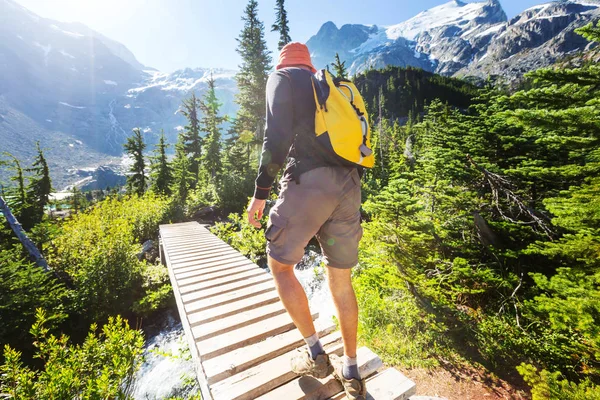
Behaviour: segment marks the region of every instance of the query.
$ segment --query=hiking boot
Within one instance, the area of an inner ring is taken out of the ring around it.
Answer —
[[[291,368],[294,373],[301,375],[309,375],[322,380],[333,372],[333,368],[329,360],[329,356],[325,353],[319,354],[315,360],[312,359],[310,353],[306,347],[302,347],[301,349],[297,349],[297,353],[291,358]]]
[[[354,378],[346,379],[343,375],[343,361],[337,355],[331,355],[331,362],[333,366],[333,373],[336,378],[342,385],[346,394],[347,400],[366,400],[367,391],[366,388],[365,379],[358,380]]]

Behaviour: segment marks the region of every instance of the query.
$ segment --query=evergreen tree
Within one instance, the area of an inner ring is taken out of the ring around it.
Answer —
[[[159,142],[155,147],[154,154],[151,158],[150,175],[152,180],[151,189],[154,193],[165,195],[171,195],[171,186],[173,178],[171,169],[167,159],[166,150],[169,146],[166,142],[164,132],[162,132]]]
[[[291,37],[289,35],[289,22],[287,17],[287,13],[284,6],[284,0],[276,0],[276,8],[275,6],[276,14],[276,20],[272,27],[272,31],[278,31],[280,34],[278,45],[279,52],[284,46],[292,41]]]
[[[0,165],[6,165],[11,172],[15,173],[9,179],[14,182],[14,186],[6,188],[6,199],[12,210],[16,218],[25,226],[30,227],[30,225],[27,211],[29,207],[29,200],[27,194],[27,189],[25,183],[24,171],[19,160],[13,155],[7,152],[2,153],[7,157],[11,159],[10,161],[1,161]]]
[[[235,77],[239,91],[236,97],[236,102],[240,107],[235,122],[236,132],[240,135],[246,131],[252,132],[258,144],[262,142],[264,126],[265,102],[265,91],[272,60],[264,36],[264,25],[258,18],[258,4],[256,0],[249,0],[242,17],[244,26],[237,39],[238,45],[236,50],[243,60]]]
[[[181,112],[188,120],[188,125],[186,125],[183,135],[184,150],[188,157],[190,173],[197,178],[199,172],[202,152],[202,138],[200,135],[200,120],[197,112],[200,110],[200,101],[193,92],[189,98],[183,100]],[[192,188],[195,187],[195,181],[191,182]]]
[[[36,142],[37,155],[31,168],[26,171],[33,172],[35,175],[30,178],[30,182],[27,188],[27,197],[29,200],[29,217],[28,219],[34,224],[41,222],[44,214],[44,209],[49,202],[49,198],[52,188],[48,165],[41,148],[39,142]]]
[[[172,163],[172,168],[173,178],[171,191],[176,200],[179,205],[185,205],[191,186],[192,182],[195,178],[190,171],[190,159],[189,159],[185,149],[185,139],[183,134],[179,134],[178,141],[175,146],[175,156]]]
[[[217,98],[215,88],[215,81],[211,75],[208,84],[208,89],[203,99],[200,104],[201,109],[204,115],[201,121],[202,130],[207,133],[205,140],[205,150],[202,159],[202,170],[206,172],[211,183],[215,183],[222,171],[221,136],[221,125],[227,118],[219,116],[219,110],[222,104]]]
[[[143,140],[142,131],[138,128],[134,128],[132,137],[128,137],[127,142],[124,146],[125,150],[133,160],[133,163],[130,169],[130,174],[127,178],[127,184],[128,192],[142,196],[146,189],[145,162],[143,152],[145,150],[146,146]]]
[[[341,61],[338,53],[336,52],[334,64],[333,62],[332,66],[335,72],[335,76],[339,78],[347,79],[347,70],[345,66],[345,61],[343,62]]]

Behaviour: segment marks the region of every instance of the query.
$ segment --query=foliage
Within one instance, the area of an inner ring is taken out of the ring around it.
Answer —
[[[202,154],[202,149],[203,141],[200,135],[200,119],[198,113],[200,109],[200,99],[196,97],[195,93],[192,93],[189,98],[183,99],[180,111],[188,120],[188,124],[180,136],[179,140],[183,147],[180,151],[185,154],[189,164],[188,169],[190,176],[197,177],[200,170],[200,162]],[[190,184],[193,189],[196,185],[196,181],[192,180]],[[176,152],[178,151],[176,147]]]
[[[172,171],[167,159],[166,151],[169,146],[166,142],[164,132],[162,132],[158,143],[155,147],[154,153],[151,158],[150,173],[151,183],[150,190],[159,195],[165,195],[167,196],[171,194],[171,187],[173,179]]]
[[[334,75],[339,78],[342,78],[347,79],[347,70],[345,65],[345,61],[343,62],[341,61],[338,53],[336,53],[335,58],[335,60],[332,66],[334,70]]]
[[[260,265],[266,265],[266,256],[265,252],[266,244],[266,238],[262,229],[257,229],[248,222],[245,214],[230,214],[228,218],[228,222],[216,223],[210,231],[229,244],[251,260]]]
[[[130,169],[130,174],[127,178],[127,183],[128,193],[132,194],[136,194],[139,196],[143,195],[146,190],[145,162],[143,152],[146,148],[140,128],[134,128],[132,136],[127,138],[127,142],[123,145],[125,150],[133,160],[133,163]]]
[[[26,342],[25,334],[35,321],[34,309],[39,308],[61,314],[65,309],[65,302],[68,295],[68,289],[52,275],[45,272],[38,266],[28,261],[14,248],[9,250],[0,250],[0,318],[2,322],[0,326],[0,343],[21,346]]]
[[[393,121],[399,118],[406,118],[410,115],[417,116],[424,112],[426,106],[436,99],[462,109],[467,108],[471,103],[472,98],[477,95],[476,87],[462,80],[442,76],[411,67],[404,68],[389,66],[382,70],[369,70],[356,75],[353,80],[364,99],[370,114],[374,114],[377,109],[375,105],[381,89],[385,98],[384,117]],[[403,142],[396,145],[402,146]]]
[[[47,324],[54,317],[47,317],[45,312],[40,309],[36,312],[36,320],[31,329],[37,356],[44,364],[44,368],[36,371],[24,366],[19,352],[8,346],[4,350],[5,363],[0,366],[0,391],[15,399],[67,399],[74,398],[97,399],[130,399],[133,386],[133,378],[142,361],[141,357],[144,341],[140,332],[129,328],[128,324],[120,317],[111,317],[100,333],[96,333],[96,324],[91,325],[89,334],[82,345],[73,345],[69,343],[69,337],[65,335],[57,337],[50,333]]]
[[[221,124],[227,119],[219,115],[219,110],[222,105],[217,98],[215,90],[215,81],[212,76],[208,81],[208,89],[200,103],[200,107],[203,113],[203,117],[201,121],[202,130],[207,133],[205,140],[205,149],[202,158],[202,175],[200,180],[203,185],[210,184],[217,184],[222,173],[221,146]]]
[[[517,368],[524,379],[532,388],[532,400],[545,400],[550,399],[573,400],[600,400],[600,388],[592,383],[588,378],[579,383],[574,383],[562,378],[560,372],[551,373],[546,370],[538,371],[533,365],[523,363]]]
[[[284,0],[276,0],[276,5],[275,9],[276,13],[276,20],[272,27],[271,31],[275,31],[279,32],[280,38],[279,36],[278,49],[280,51],[287,44],[291,42],[292,40],[289,34],[289,22],[287,17],[287,13],[285,9]]]
[[[39,142],[36,142],[37,154],[32,166],[26,171],[34,173],[27,187],[27,198],[29,202],[26,212],[27,216],[27,221],[31,226],[24,225],[24,229],[28,229],[41,222],[44,215],[45,208],[48,204],[52,187],[48,164],[40,147]]]
[[[239,67],[239,71],[235,77],[239,91],[236,97],[236,102],[240,107],[234,125],[237,135],[241,134],[245,131],[251,131],[257,141],[261,142],[264,128],[265,100],[265,91],[272,60],[264,36],[264,23],[258,19],[258,2],[254,0],[249,0],[242,17],[244,25],[237,40],[238,44],[236,50],[241,57],[242,61]]]
[[[158,224],[169,218],[169,200],[148,193],[144,197],[133,196],[122,199],[111,197],[93,207],[87,212],[78,214],[61,226],[60,232],[51,242],[48,249],[48,261],[52,268],[62,274],[74,285],[73,298],[76,308],[94,321],[100,320],[112,314],[129,312],[134,302],[146,295],[142,284],[147,267],[137,256],[141,249],[141,242],[157,236]],[[146,285],[146,289],[156,290],[152,285]]]

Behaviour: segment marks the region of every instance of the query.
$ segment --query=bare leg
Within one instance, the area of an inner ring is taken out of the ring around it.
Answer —
[[[293,265],[288,265],[280,263],[268,256],[268,265],[271,270],[279,296],[284,306],[291,317],[294,323],[304,338],[310,337],[316,332],[309,307],[307,297],[304,290],[294,274]]]
[[[348,357],[352,358],[356,357],[357,343],[358,311],[358,306],[354,290],[351,281],[351,269],[339,269],[328,267],[328,278],[329,286],[338,315],[344,347],[344,354]]]

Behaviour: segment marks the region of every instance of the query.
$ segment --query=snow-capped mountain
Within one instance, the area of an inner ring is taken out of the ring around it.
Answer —
[[[354,74],[370,67],[379,68],[389,65],[412,66],[447,75],[474,75],[484,77],[490,74],[512,77],[519,76],[531,69],[552,63],[560,56],[572,51],[583,49],[587,43],[572,31],[600,17],[600,2],[596,0],[565,0],[544,4],[527,10],[509,21],[498,0],[468,3],[455,0],[420,13],[411,19],[392,26],[380,27],[373,25],[344,25],[339,29],[331,22],[325,23],[316,35],[307,42],[315,63],[321,68],[333,61],[336,51],[349,67],[350,73]],[[518,60],[519,67],[514,68],[513,63]]]
[[[149,144],[155,142],[162,128],[171,142],[175,142],[178,131],[185,123],[183,116],[177,112],[183,98],[193,91],[202,96],[211,69],[187,69],[169,74],[164,74],[142,65],[126,47],[78,23],[64,23],[39,17],[12,0],[0,0],[0,151],[10,151],[27,165],[35,153],[35,141],[39,140],[48,157],[57,188],[72,180],[69,174],[81,167],[98,165],[113,160],[117,163],[121,162],[122,145],[133,128],[141,125]],[[232,99],[236,89],[232,71],[213,70],[217,83],[217,94],[224,104],[223,111],[229,113],[235,112]],[[6,173],[0,179],[5,180]]]

